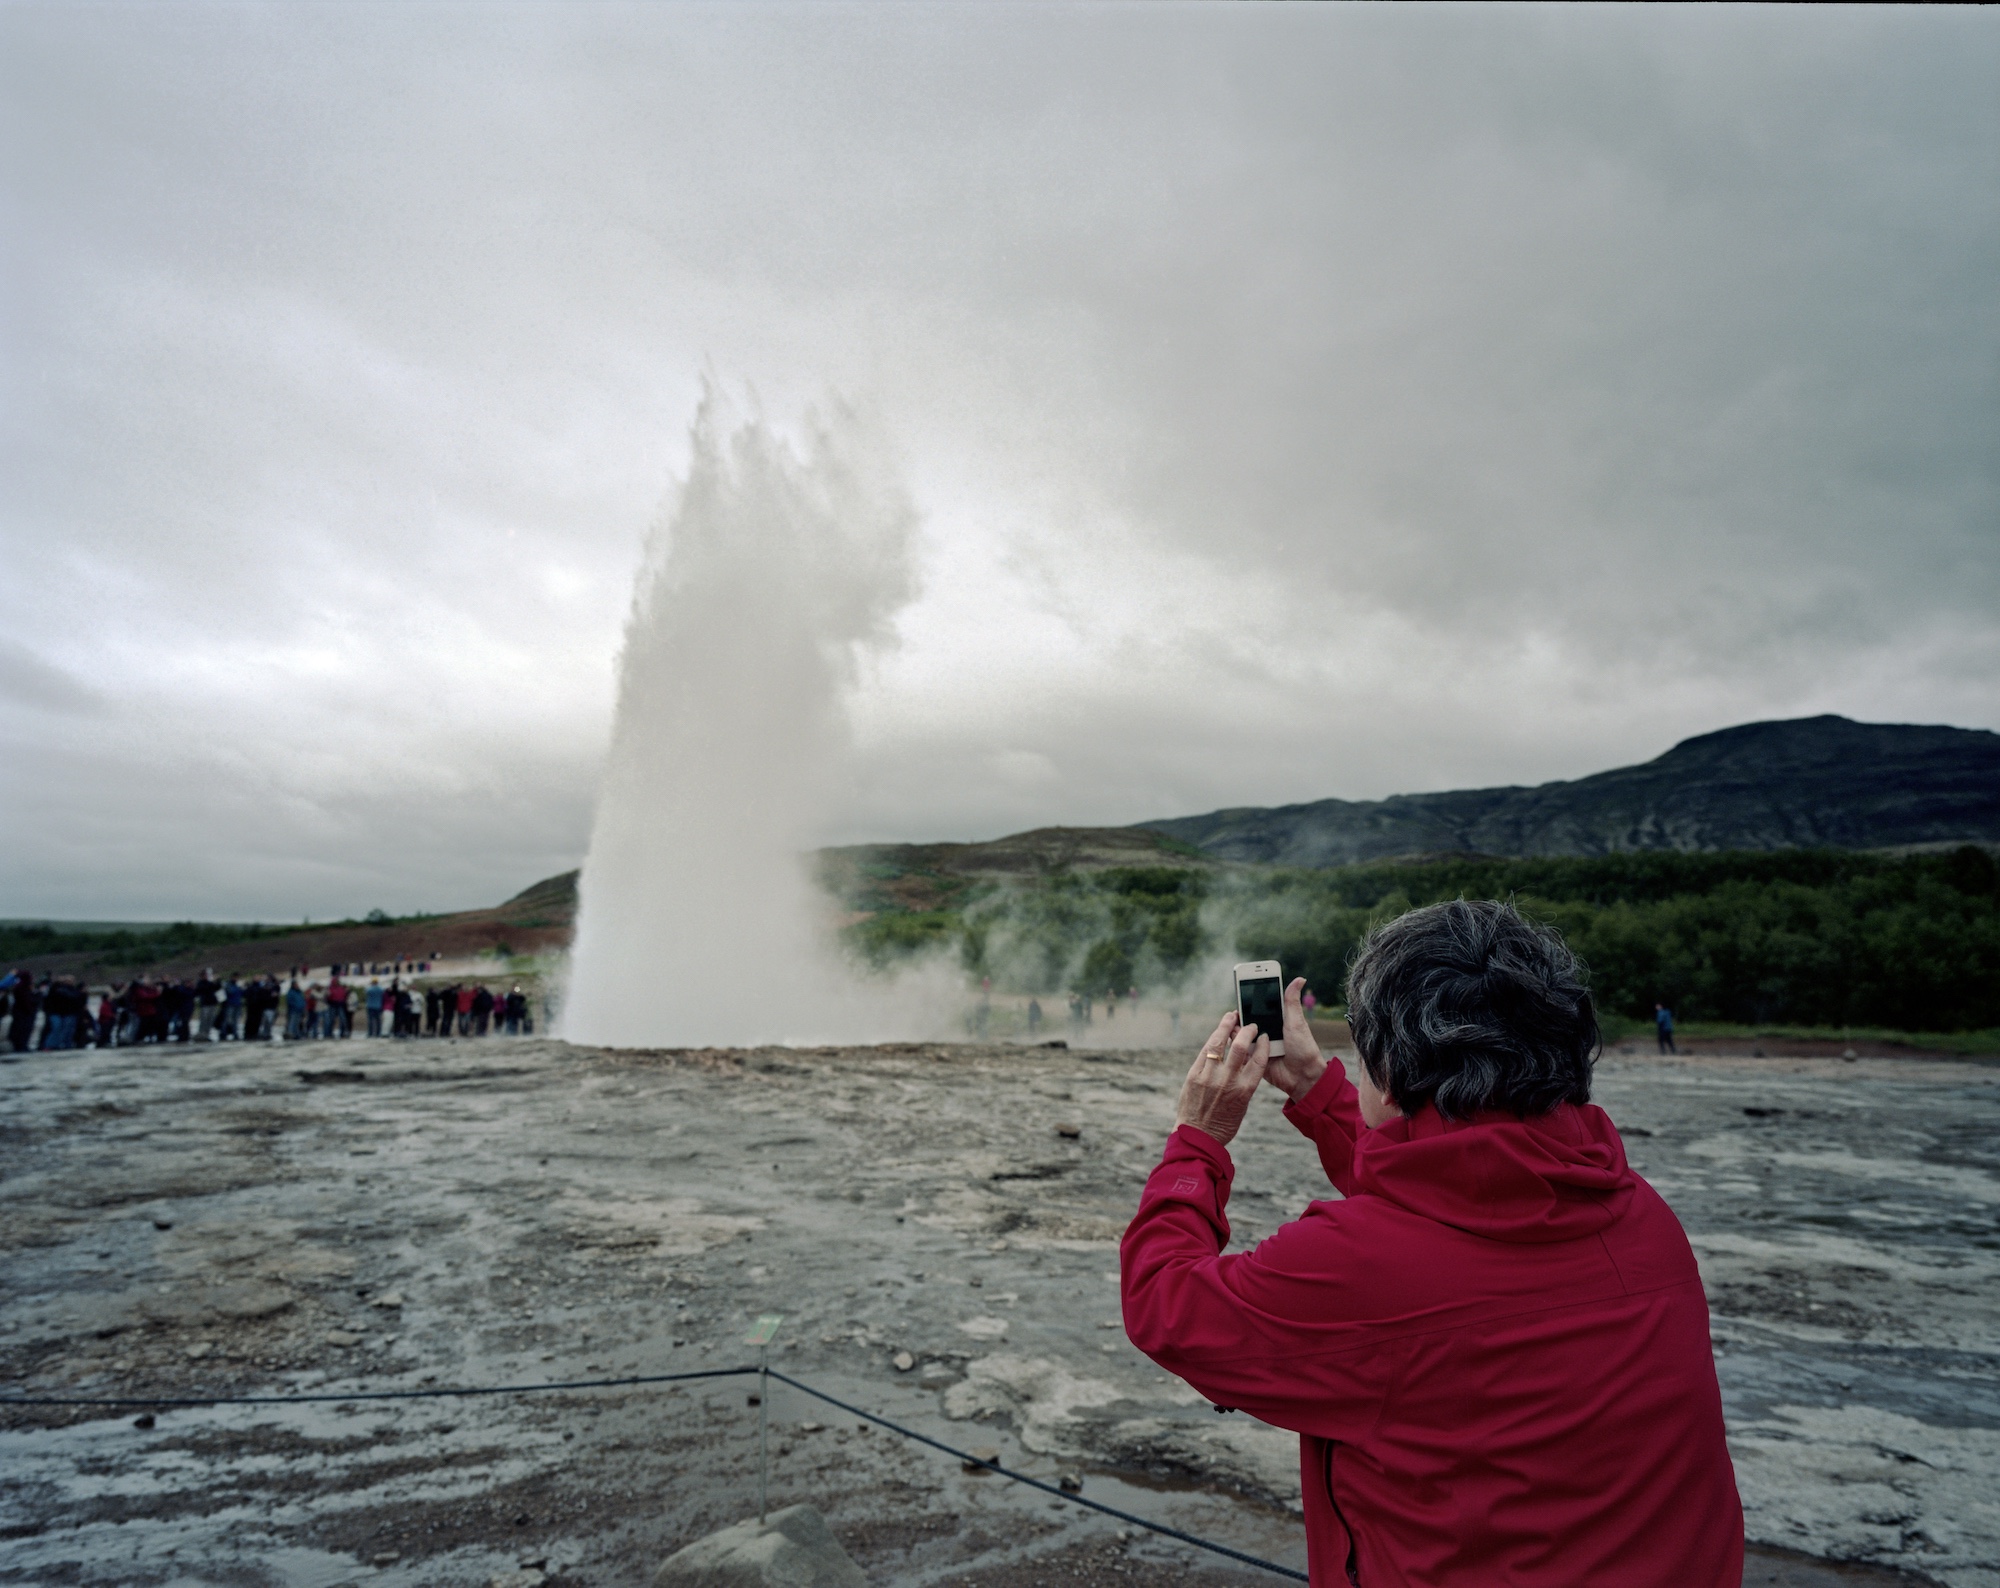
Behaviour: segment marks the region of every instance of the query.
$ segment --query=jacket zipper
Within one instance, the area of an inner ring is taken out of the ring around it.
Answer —
[[[1360,1583],[1358,1565],[1358,1540],[1335,1495],[1333,1473],[1333,1461],[1337,1441],[1327,1440],[1324,1467],[1324,1487],[1331,1507],[1349,1541],[1349,1550],[1344,1566],[1348,1582],[1358,1588]]]

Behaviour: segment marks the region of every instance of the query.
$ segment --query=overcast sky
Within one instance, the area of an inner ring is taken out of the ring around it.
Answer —
[[[0,916],[289,918],[486,904],[581,858],[610,719],[619,639],[644,538],[682,465],[704,373],[787,427],[831,391],[877,415],[921,514],[921,590],[857,703],[861,763],[828,808],[827,839],[984,837],[1048,822],[1119,823],[1232,805],[1552,779],[1652,757],[1682,737],[1749,719],[1819,713],[2000,728],[2000,18],[1991,11],[1174,6],[61,5],[0,7],[0,589]]]

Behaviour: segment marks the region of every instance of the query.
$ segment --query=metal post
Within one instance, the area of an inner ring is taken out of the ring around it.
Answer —
[[[768,1415],[769,1393],[768,1360],[770,1344],[783,1320],[781,1315],[767,1314],[759,1317],[745,1338],[744,1345],[757,1347],[759,1351],[758,1373],[759,1443],[759,1526],[766,1523],[768,1506]]]

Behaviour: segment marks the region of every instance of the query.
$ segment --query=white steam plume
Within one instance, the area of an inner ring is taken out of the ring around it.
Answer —
[[[914,595],[915,512],[878,437],[842,406],[808,418],[803,456],[756,416],[731,426],[712,388],[693,422],[691,467],[647,546],[625,639],[613,740],[581,883],[580,909],[563,1029],[570,1040],[616,1046],[677,1046],[858,1039],[908,1033],[919,1021],[909,996],[857,984],[829,949],[827,901],[807,878],[802,853],[844,768],[850,740],[848,708],[863,653],[890,643],[890,619]]]

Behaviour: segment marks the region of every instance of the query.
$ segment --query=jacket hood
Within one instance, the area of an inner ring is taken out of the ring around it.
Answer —
[[[1638,1181],[1627,1162],[1620,1135],[1607,1114],[1595,1105],[1563,1105],[1546,1115],[1525,1119],[1506,1113],[1487,1113],[1465,1121],[1447,1121],[1428,1103],[1415,1117],[1392,1120],[1362,1135],[1355,1149],[1355,1193],[1377,1196],[1418,1215],[1486,1238],[1528,1244],[1569,1241],[1597,1233],[1623,1214]]]

